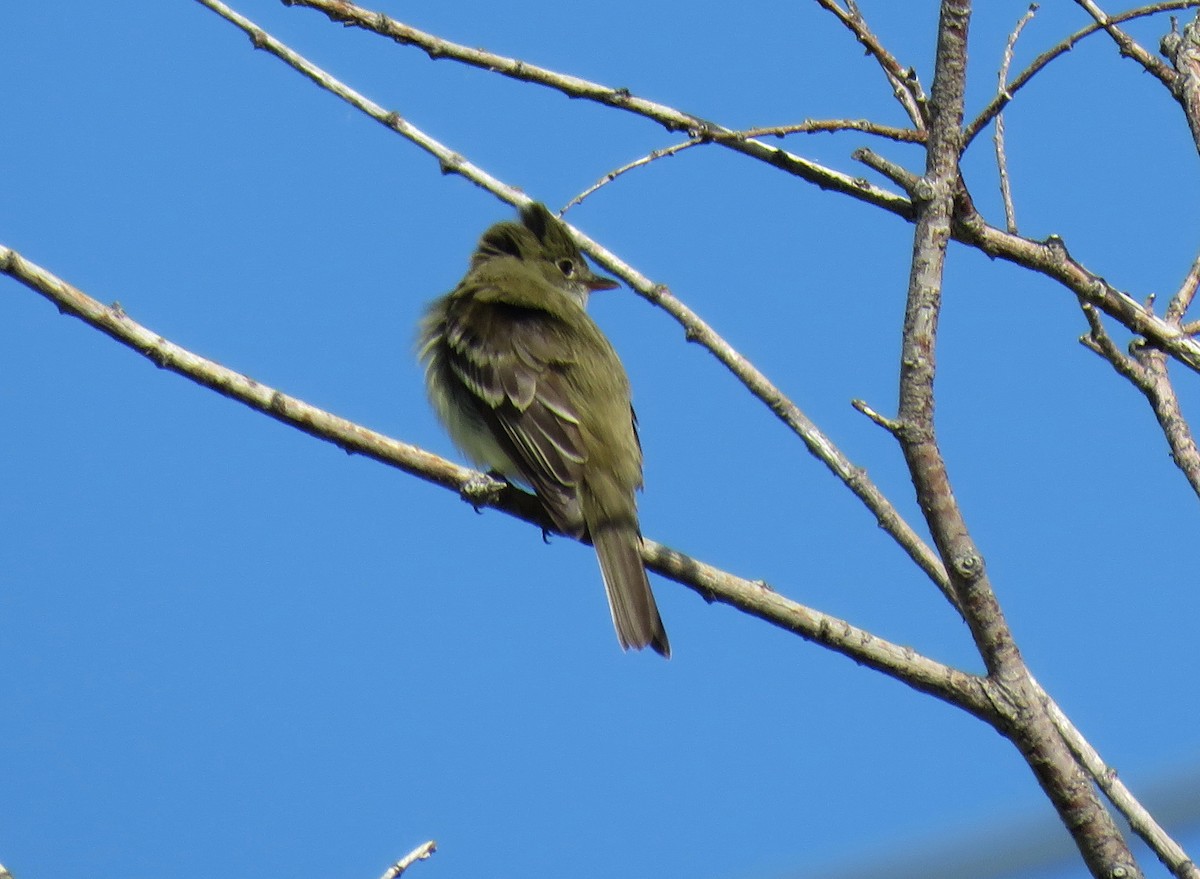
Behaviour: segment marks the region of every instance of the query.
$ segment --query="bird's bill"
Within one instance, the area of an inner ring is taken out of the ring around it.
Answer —
[[[614,279],[593,274],[592,273],[591,277],[585,280],[584,284],[590,292],[615,289],[620,286],[619,282]]]

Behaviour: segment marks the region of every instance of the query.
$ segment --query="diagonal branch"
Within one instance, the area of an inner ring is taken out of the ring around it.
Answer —
[[[922,540],[867,475],[864,469],[855,465],[781,390],[663,285],[654,282],[574,228],[571,231],[582,249],[608,270],[619,276],[642,296],[668,313],[684,328],[687,338],[705,347],[802,440],[810,452],[820,460],[864,503],[885,530],[953,603],[944,571],[935,553]],[[197,0],[248,33],[255,46],[272,53],[319,84],[437,157],[445,171],[458,173],[512,204],[525,204],[529,199],[522,193],[506,185],[402,119],[349,88],[217,0]]]
[[[1109,34],[1118,47],[1122,56],[1132,58],[1148,72],[1156,77],[1169,88],[1174,78],[1174,73],[1163,62],[1148,51],[1119,27],[1107,14],[1102,11],[1094,0],[1076,0],[1077,4],[1091,16],[1099,27]]]
[[[909,216],[911,206],[906,199],[782,149],[774,147],[702,118],[634,95],[626,88],[614,88],[515,59],[448,41],[400,22],[380,12],[371,11],[344,0],[283,0],[285,5],[311,8],[322,12],[334,21],[368,30],[404,45],[412,45],[422,49],[434,60],[447,58],[511,78],[551,88],[569,96],[593,101],[655,121],[671,132],[686,132],[688,136],[703,139],[751,157],[824,188],[852,196],[902,216]],[[197,0],[215,10],[219,4],[214,0]]]
[[[176,345],[129,318],[119,306],[106,306],[5,246],[0,246],[0,273],[8,275],[52,302],[63,312],[81,320],[156,364],[281,422],[352,453],[361,454],[449,490],[457,491],[477,507],[491,507],[547,530],[549,524],[533,496],[413,446],[382,435],[271,388]],[[1005,700],[985,680],[923,656],[913,650],[881,639],[840,619],[802,605],[776,593],[764,584],[737,577],[651,540],[644,541],[642,557],[652,570],[700,594],[705,600],[724,603],[834,651],[995,724]]]
[[[1083,302],[1084,313],[1089,325],[1089,333],[1080,339],[1081,343],[1110,363],[1116,371],[1143,393],[1151,407],[1170,448],[1172,460],[1183,473],[1195,493],[1200,497],[1200,452],[1189,424],[1184,415],[1169,375],[1167,358],[1163,352],[1137,340],[1131,345],[1131,355],[1121,352],[1109,335],[1092,307]],[[1167,320],[1175,325],[1179,325],[1200,283],[1200,257],[1198,257],[1181,286],[1168,305]]]
[[[904,108],[913,124],[920,130],[924,130],[928,122],[928,110],[925,96],[914,70],[905,67],[887,50],[868,26],[854,0],[847,0],[847,8],[843,9],[835,0],[816,0],[817,4],[835,16],[856,38],[877,62],[892,87],[894,95]]]
[[[437,849],[436,842],[431,840],[420,845],[396,862],[382,875],[381,879],[397,879],[416,862],[430,858]]]
[[[1145,337],[1152,346],[1160,348],[1194,371],[1200,373],[1200,344],[1181,327],[1173,325],[1127,294],[1116,289],[1071,256],[1061,238],[1053,235],[1044,241],[1037,241],[1007,232],[990,225],[964,200],[960,204],[955,226],[955,238],[976,247],[986,254],[1029,268],[1061,284],[1077,296],[1116,320],[1132,332]]]
[[[401,43],[418,46],[435,58],[451,58],[513,78],[554,88],[570,96],[592,100],[647,117],[672,130],[687,130],[690,134],[768,163],[785,172],[884,209],[906,219],[912,219],[912,205],[908,200],[801,158],[692,115],[636,97],[624,89],[614,89],[506,57],[446,41],[396,21],[380,13],[372,13],[344,0],[284,0],[287,4],[310,7],[322,11],[333,20],[368,29]],[[1131,298],[1109,287],[1096,275],[1068,257],[1064,260],[1057,249],[989,227],[972,211],[964,221],[953,228],[954,237],[991,255],[1031,268],[1059,282],[1194,370],[1200,373],[1200,343],[1166,323]],[[197,0],[215,11],[226,7],[217,0]],[[444,169],[458,171],[453,164]],[[520,198],[505,198],[516,203]]]
[[[1001,90],[966,128],[963,146],[964,150],[985,126],[995,117],[1032,78],[1050,63],[1068,52],[1081,40],[1103,30],[1102,26],[1094,23],[1074,33],[1036,58],[1031,64]],[[1200,0],[1165,0],[1109,17],[1108,21],[1113,24],[1173,10],[1178,10],[1200,6]]]
[[[457,174],[502,198],[510,204],[518,205],[528,200],[525,195],[484,171],[404,119],[400,114],[385,109],[335,78],[278,40],[219,0],[196,0],[230,22],[247,34],[255,48],[264,50],[277,57],[321,87],[345,101],[438,159],[442,172],[446,174]]]
[[[904,143],[918,143],[924,140],[923,132],[879,124],[863,119],[831,119],[811,120],[776,126],[757,127],[736,132],[737,136],[744,138],[759,138],[767,136],[783,137],[790,134],[807,133],[830,133],[846,131],[858,131]],[[565,205],[560,214],[579,204],[600,189],[632,170],[649,165],[659,159],[675,155],[688,149],[712,142],[696,137],[667,147],[654,150],[605,174],[601,179],[578,195]]]
[[[1150,848],[1178,879],[1200,879],[1200,871],[1182,848],[1157,822],[1150,813],[1133,795],[1119,778],[1115,769],[1108,766],[1094,748],[1072,725],[1060,708],[1041,689],[1035,679],[1034,686],[1044,698],[1052,720],[1075,757],[1093,778],[1106,796],[1127,820],[1131,828]]]

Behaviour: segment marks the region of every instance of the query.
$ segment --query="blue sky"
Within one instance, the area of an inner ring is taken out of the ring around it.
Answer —
[[[1026,820],[1066,839],[1028,770],[1004,740],[971,718],[828,652],[655,578],[675,658],[619,652],[591,551],[491,512],[476,515],[455,496],[301,434],[159,369],[4,278],[0,394],[8,428],[0,436],[0,778],[0,860],[18,877],[371,876],[429,837],[441,851],[411,875],[648,876],[729,879],[828,875]],[[0,76],[8,85],[0,127],[0,241],[184,347],[370,428],[460,460],[426,405],[411,339],[424,304],[457,282],[479,232],[512,210],[288,69],[198,3],[98,4],[50,1],[7,8],[0,34]],[[1075,340],[1086,328],[1072,296],[1050,282],[955,245],[949,261],[940,353],[938,424],[956,491],[1032,670],[1136,792],[1192,772],[1200,756],[1193,628],[1200,606],[1191,548],[1200,513],[1141,396]],[[919,516],[896,444],[848,405],[854,397],[892,413],[911,228],[892,217],[715,148],[693,150],[628,175],[571,212],[570,220],[687,302],[789,394],[917,525]],[[645,534],[941,660],[978,671],[967,630],[846,489],[670,319],[624,289],[592,300],[632,379],[646,457]],[[381,3],[378,8],[446,37],[601,81],[738,128],[836,116],[904,123],[877,68],[817,4],[595,4]],[[1137,297],[1171,294],[1195,257],[1200,200],[1195,151],[1178,109],[1152,78],[1094,37],[1042,73],[1007,113],[1011,170],[1021,231],[1037,239],[1056,232],[1087,266]],[[503,179],[557,208],[613,168],[676,139],[649,122],[424,55],[273,1],[241,0],[234,7],[334,74]],[[860,3],[884,41],[929,82],[936,4]],[[987,103],[1006,36],[1025,4],[982,2],[973,26],[969,108]],[[793,151],[859,175],[848,153],[865,144],[919,171],[919,151],[851,134],[790,139]],[[1014,70],[1085,22],[1073,3],[1044,9],[1023,35]],[[967,179],[984,214],[1001,223],[989,129],[967,156]],[[1174,369],[1185,411],[1200,412],[1196,376]],[[1168,25],[1162,18],[1130,28],[1152,48]],[[1084,875],[1072,860],[1050,877]]]

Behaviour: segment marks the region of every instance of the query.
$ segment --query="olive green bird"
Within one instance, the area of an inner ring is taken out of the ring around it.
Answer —
[[[555,528],[572,537],[589,537],[595,547],[617,636],[624,649],[650,647],[666,658],[671,650],[640,556],[641,539],[634,492],[642,487],[642,457],[626,373],[610,342],[584,309],[590,292],[615,288],[618,282],[592,272],[563,224],[538,202],[520,210],[520,222],[501,222],[488,229],[481,238],[463,279],[451,292],[432,303],[419,328],[419,348],[430,402],[456,444],[477,464],[533,488]]]

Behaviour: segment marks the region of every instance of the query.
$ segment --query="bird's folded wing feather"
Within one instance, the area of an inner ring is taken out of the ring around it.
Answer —
[[[463,313],[453,315],[446,328],[447,364],[478,403],[478,411],[521,472],[520,477],[535,489],[558,528],[570,534],[583,533],[579,489],[586,457],[580,425],[580,414],[571,403],[569,392],[576,360],[562,321],[546,311],[473,296],[459,301]]]

